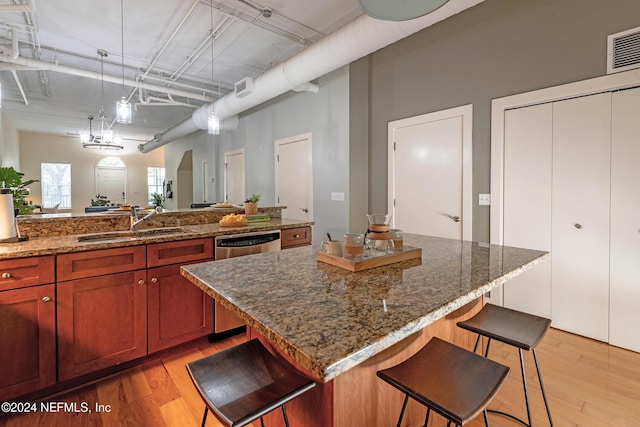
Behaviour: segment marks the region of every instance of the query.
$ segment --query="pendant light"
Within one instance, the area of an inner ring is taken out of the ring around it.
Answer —
[[[124,94],[125,90],[124,78],[124,25],[123,23],[124,19],[123,4],[124,0],[121,0],[121,45],[122,73],[122,88],[123,94],[121,100],[117,102],[116,109],[116,121],[121,124],[131,124],[132,120],[132,107],[126,98]]]
[[[104,58],[109,55],[104,49],[98,49],[98,53],[101,58],[101,107],[99,111],[100,123],[99,133],[95,135],[93,134],[92,125],[93,116],[89,116],[89,134],[84,133],[80,136],[83,148],[110,150],[121,150],[124,148],[117,140],[115,144],[114,142],[113,132],[111,130],[104,112]]]
[[[213,135],[218,135],[220,132],[220,122],[219,118],[214,109],[215,104],[211,104],[211,112],[208,118],[208,134]],[[213,26],[213,3],[212,1],[210,12],[211,38],[211,81],[213,86],[214,76],[213,64],[214,60],[214,44],[215,36]]]

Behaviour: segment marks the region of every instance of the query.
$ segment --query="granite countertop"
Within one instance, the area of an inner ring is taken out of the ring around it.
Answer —
[[[422,248],[422,259],[411,260],[355,273],[317,261],[318,246],[314,246],[183,266],[182,274],[245,321],[322,381],[329,381],[344,372],[512,278],[546,258],[547,252],[463,241],[405,234],[405,244]]]
[[[226,234],[232,234],[293,228],[312,225],[314,223],[282,218],[272,218],[267,222],[256,223],[241,227],[221,227],[216,223],[197,224],[181,226],[162,227],[151,229],[143,229],[138,233],[130,234],[126,231],[117,231],[102,233],[76,234],[31,238],[27,241],[12,243],[0,243],[0,259],[4,259],[75,252],[131,246],[143,244],[174,241],[216,236]],[[110,233],[114,238],[81,241],[77,239],[96,234],[108,236]],[[159,234],[151,234],[163,228],[171,232]]]

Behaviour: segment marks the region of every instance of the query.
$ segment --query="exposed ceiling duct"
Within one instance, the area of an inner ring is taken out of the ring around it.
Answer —
[[[240,113],[296,88],[365,56],[473,6],[485,0],[452,0],[432,13],[417,19],[398,22],[377,20],[366,15],[362,15],[282,63],[277,65],[255,79],[252,93],[239,99],[233,91],[212,104],[204,105],[193,112],[192,116],[164,133],[156,135],[153,140],[138,147],[141,152],[146,153],[196,131],[207,129],[207,119],[213,109],[221,120],[221,129],[225,129],[224,119],[233,117]],[[238,122],[236,117],[232,122]]]

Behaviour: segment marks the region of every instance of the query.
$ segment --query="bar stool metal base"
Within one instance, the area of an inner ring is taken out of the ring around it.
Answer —
[[[543,383],[535,347],[541,340],[550,326],[550,320],[545,318],[490,304],[486,304],[480,312],[470,319],[458,323],[459,327],[478,334],[474,348],[474,354],[477,350],[482,336],[488,337],[484,357],[488,357],[491,340],[494,339],[517,348],[518,349],[528,422],[511,414],[502,411],[487,409],[488,412],[507,417],[527,427],[533,427],[526,376],[523,350],[531,350],[535,364],[542,395],[550,426],[554,426]]]

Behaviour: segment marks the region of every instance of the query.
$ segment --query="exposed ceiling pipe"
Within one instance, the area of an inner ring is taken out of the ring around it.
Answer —
[[[162,134],[158,134],[151,142],[139,145],[139,151],[146,153],[198,130],[207,129],[207,119],[213,110],[221,119],[238,114],[337,69],[477,4],[485,0],[450,0],[443,6],[430,14],[413,20],[396,22],[378,20],[363,14],[304,50],[272,68],[254,80],[254,92],[242,98],[236,97],[233,91],[212,104],[204,105],[193,112],[191,118],[184,121]]]
[[[0,45],[0,52],[4,55],[8,56],[9,58],[14,59],[18,58],[20,52],[19,51],[18,40],[17,29],[12,28],[11,33],[12,31],[12,44],[11,49],[4,45]]]
[[[17,85],[20,92],[24,101],[25,105],[29,105],[28,100],[24,91],[23,87],[15,70],[12,70],[11,72]]]
[[[25,12],[34,12],[36,9],[35,4],[35,0],[27,0],[27,4],[5,5],[0,5],[0,12],[16,12],[20,13]]]
[[[26,69],[35,70],[43,70],[63,73],[76,76],[101,80],[103,77],[100,72],[95,72],[47,62],[23,57],[19,57],[15,59],[5,56],[1,56],[0,60],[8,63],[1,66],[6,69],[12,69],[5,66],[9,64],[13,64],[17,66],[16,70],[22,70]],[[140,81],[125,79],[124,84],[128,86],[157,92],[166,93],[174,95],[207,102],[212,102],[214,98],[201,93],[196,93],[169,87],[153,85]],[[115,83],[120,85],[124,82],[121,77],[104,75],[104,81]]]

